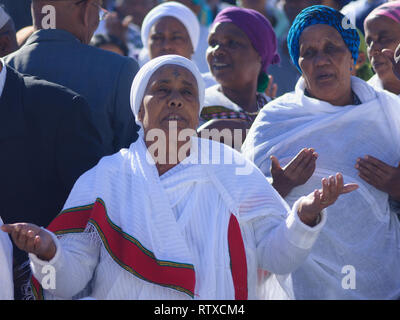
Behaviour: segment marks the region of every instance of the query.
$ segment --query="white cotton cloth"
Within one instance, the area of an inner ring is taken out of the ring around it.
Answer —
[[[199,42],[200,34],[200,25],[198,20],[196,16],[191,9],[180,3],[174,1],[170,1],[161,4],[153,8],[146,16],[143,21],[141,32],[141,38],[145,49],[148,45],[148,39],[151,27],[159,20],[164,17],[171,17],[175,18],[181,22],[185,27],[188,33],[191,40],[194,52],[196,51]]]
[[[154,72],[160,68],[165,65],[177,65],[185,68],[189,70],[193,75],[197,81],[199,97],[199,104],[200,108],[199,113],[201,113],[202,107],[204,103],[204,82],[201,74],[195,64],[190,60],[184,57],[176,55],[165,55],[153,59],[148,62],[139,70],[134,79],[132,84],[130,98],[132,112],[134,113],[136,119],[138,119],[138,115],[141,104],[149,81]]]
[[[0,29],[4,27],[6,23],[10,20],[10,17],[1,6],[0,8]]]
[[[12,264],[13,258],[13,249],[11,241],[7,233],[0,230],[0,300],[13,300],[14,298],[13,273],[12,268],[13,262]],[[0,217],[0,227],[4,223]]]
[[[146,160],[150,156],[143,140],[139,138],[129,149],[122,149],[119,153],[102,159],[99,164],[78,179],[63,209],[85,205],[93,202],[99,197],[104,200],[110,220],[118,227],[136,239],[158,259],[194,264],[196,276],[194,299],[234,299],[234,291],[227,240],[227,227],[231,214],[235,215],[239,222],[246,252],[249,299],[268,298],[291,298],[291,286],[289,273],[297,268],[304,261],[326,220],[324,213],[321,223],[313,228],[303,225],[297,215],[297,204],[291,210],[256,167],[239,153],[222,144],[193,137],[190,156],[160,177],[154,164]],[[89,226],[84,233],[63,235],[56,239],[57,255],[47,263],[30,254],[31,266],[35,277],[41,282],[43,277],[41,270],[49,262],[56,269],[57,278],[56,289],[45,291],[46,298],[70,298],[82,290],[93,276],[91,297],[97,299],[189,299],[188,295],[182,292],[150,283],[135,276],[114,262],[100,241],[95,229]],[[275,274],[265,279],[259,269],[267,270]],[[243,167],[248,167],[247,174],[238,174]]]
[[[2,67],[2,69],[0,73],[0,98],[2,95],[5,84],[7,76],[7,70],[4,62],[3,59],[0,59],[0,63]]]
[[[345,183],[355,182],[359,185],[359,189],[349,194],[341,196],[335,204],[326,209],[328,217],[326,225],[306,261],[299,269],[292,273],[294,294],[296,299],[395,299],[400,297],[400,227],[399,220],[389,207],[387,194],[376,189],[361,179],[355,167],[357,158],[371,155],[395,167],[400,159],[400,98],[386,91],[375,90],[360,78],[352,77],[351,81],[352,89],[362,101],[361,105],[336,106],[304,95],[304,79],[300,79],[294,92],[285,95],[271,102],[262,109],[249,132],[242,149],[245,156],[253,160],[266,176],[270,177],[270,156],[275,155],[283,167],[303,148],[312,146],[318,154],[315,172],[307,183],[293,189],[285,199],[290,206],[300,196],[321,187],[321,178],[341,172]],[[355,283],[345,277],[347,265],[355,268]],[[354,288],[347,287],[354,284]]]

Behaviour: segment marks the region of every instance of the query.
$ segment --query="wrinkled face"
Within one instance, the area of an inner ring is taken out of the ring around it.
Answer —
[[[390,49],[395,51],[397,46],[400,44],[400,25],[390,18],[383,16],[372,16],[366,20],[364,24],[365,30],[365,38],[368,48],[368,55],[374,70],[382,81],[390,80],[394,80],[395,76],[392,70],[392,66],[391,62],[382,52],[383,49]]]
[[[339,100],[351,89],[351,70],[353,67],[353,60],[351,54],[338,31],[329,25],[318,24],[307,27],[302,33],[300,40],[299,64],[302,71],[306,86],[311,95],[318,99],[329,102],[334,105],[336,105],[335,101]]]
[[[228,23],[224,22],[215,24],[209,34],[208,42],[209,44],[206,55],[210,71],[216,79],[223,87],[232,88],[239,88],[251,81],[257,81],[261,68],[261,58],[258,53],[253,47],[251,42],[247,36],[242,30],[232,23]]]
[[[150,54],[150,58],[152,59],[159,56],[170,54],[176,54],[190,59],[194,51],[193,48],[190,37],[186,28],[180,21],[172,17],[163,17],[152,26],[149,33],[148,48]]]
[[[198,125],[199,111],[199,93],[196,79],[190,71],[180,66],[172,65],[165,65],[156,71],[150,79],[144,95],[142,105],[139,111],[138,118],[142,122],[145,134],[152,129],[160,129],[167,133],[170,127],[170,122],[176,122],[178,131],[185,129],[196,129]]]

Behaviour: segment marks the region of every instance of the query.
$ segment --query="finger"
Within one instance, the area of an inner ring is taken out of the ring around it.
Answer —
[[[272,92],[270,97],[273,99],[277,96],[278,86],[278,84],[274,83],[272,87]]]
[[[35,252],[35,239],[37,235],[33,230],[28,230],[27,235],[27,239],[25,245],[25,250],[29,252]]]
[[[372,156],[368,155],[366,155],[363,160],[373,165],[380,170],[388,174],[393,167],[378,159]]]
[[[309,152],[307,148],[304,148],[291,160],[287,166],[285,166],[285,169],[289,175],[295,172],[300,163],[301,163],[309,156]]]
[[[370,178],[379,179],[383,179],[386,175],[386,173],[381,170],[377,167],[373,165],[369,162],[363,159],[358,159],[355,168],[357,169],[365,175],[372,177]]]
[[[36,235],[34,239],[34,245],[33,243],[34,247],[33,246],[34,250],[35,253],[39,253],[41,248],[42,242],[41,237],[38,235]]]
[[[328,179],[324,178],[322,180],[322,188],[321,199],[321,203],[325,203],[327,200],[327,196],[329,192],[329,183]]]
[[[359,185],[355,183],[350,183],[345,185],[344,185],[342,189],[341,190],[340,194],[344,194],[352,192],[358,189],[359,187]]]
[[[279,161],[276,157],[272,155],[271,157],[270,155],[271,165],[271,174],[272,172],[272,171],[277,172],[282,171],[282,169],[280,165]]]
[[[391,62],[393,66],[394,66],[396,62],[395,63],[394,55],[395,57],[395,52],[393,50],[389,49],[383,49],[382,52]]]
[[[0,229],[4,232],[9,233],[7,234],[11,234],[14,229],[14,226],[9,224],[5,224],[1,226]]]
[[[377,187],[376,182],[375,184],[375,180],[372,180],[369,175],[365,175],[364,173],[360,172],[358,173],[360,174],[358,174],[360,178],[369,184],[375,187]]]

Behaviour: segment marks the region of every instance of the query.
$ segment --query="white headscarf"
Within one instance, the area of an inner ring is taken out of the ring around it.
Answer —
[[[151,27],[159,20],[164,17],[173,17],[180,21],[185,27],[190,37],[192,44],[194,52],[196,51],[198,45],[200,34],[200,27],[199,22],[196,16],[189,8],[182,4],[174,1],[163,3],[153,8],[146,16],[142,24],[141,37],[144,47],[147,48],[148,39]]]
[[[0,5],[0,29],[4,27],[4,26],[10,19],[10,17]]]
[[[149,81],[152,75],[161,67],[165,65],[176,65],[181,66],[185,68],[191,72],[197,81],[199,98],[199,114],[200,114],[204,104],[204,95],[205,89],[203,80],[201,74],[198,69],[194,62],[184,57],[177,55],[164,55],[153,59],[146,63],[139,71],[136,75],[132,83],[130,100],[131,106],[132,111],[135,116],[137,122],[139,123],[138,116],[139,111],[144,95],[146,89]]]

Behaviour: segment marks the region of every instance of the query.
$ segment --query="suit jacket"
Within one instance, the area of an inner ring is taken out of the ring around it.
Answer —
[[[101,144],[100,136],[97,129],[93,123],[90,108],[83,98],[66,88],[32,77],[23,76],[7,66],[7,75],[0,102],[0,215],[5,223],[27,222],[46,227],[61,210],[77,178],[96,164],[105,152]],[[20,264],[25,259],[26,255],[16,251],[14,256]]]
[[[130,106],[130,90],[133,79],[138,70],[138,63],[133,59],[120,56],[114,53],[83,44],[73,35],[67,31],[56,29],[49,29],[36,31],[19,50],[5,57],[6,63],[21,73],[33,75],[69,88],[81,95],[87,100],[94,113],[96,124],[100,129],[104,146],[106,146],[108,154],[116,152],[122,148],[127,147],[137,139],[137,132],[139,128],[136,124]]]

